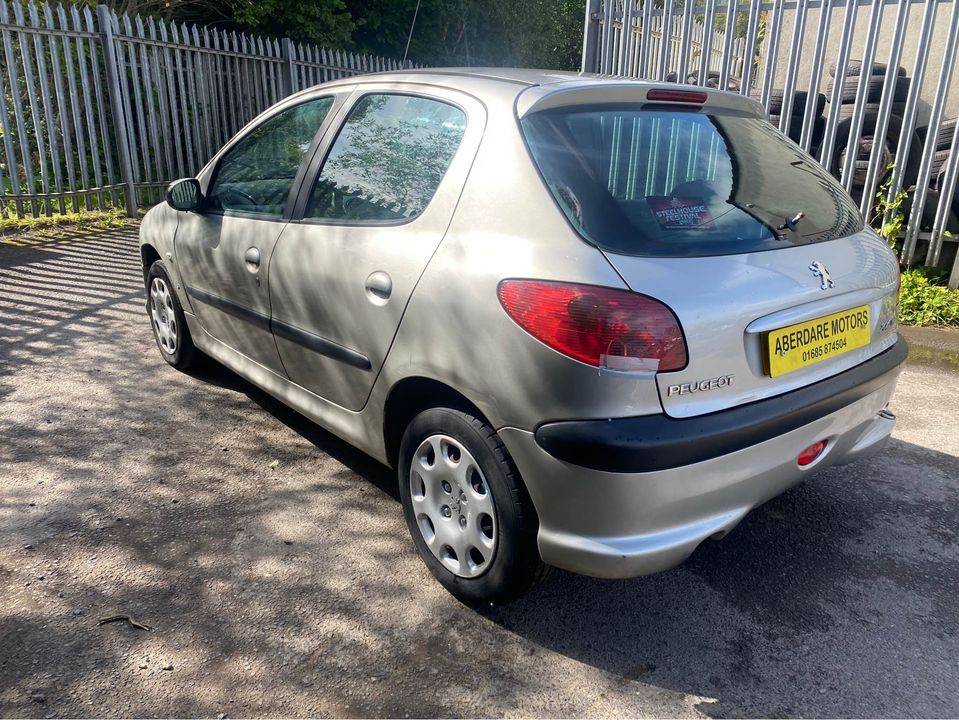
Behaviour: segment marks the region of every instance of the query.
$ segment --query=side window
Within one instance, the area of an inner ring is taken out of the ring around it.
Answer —
[[[220,160],[213,183],[208,193],[208,209],[215,212],[228,210],[255,213],[278,217],[282,215],[292,185],[301,162],[319,128],[333,104],[333,98],[325,97],[294,106],[268,119],[245,136]]]
[[[404,95],[376,94],[363,97],[351,111],[329,152],[312,191],[305,215],[309,218],[351,221],[394,221],[414,218],[423,211],[433,196],[461,141],[466,125],[466,114],[455,106],[436,100]]]

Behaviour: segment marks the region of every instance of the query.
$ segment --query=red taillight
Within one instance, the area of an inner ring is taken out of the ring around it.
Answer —
[[[671,371],[685,367],[687,360],[686,346],[678,320],[669,308],[657,300],[631,292],[594,286],[546,281],[522,280],[505,280],[500,283],[498,291],[500,302],[511,318],[537,339],[563,354],[590,365],[618,370],[634,370]]]
[[[691,104],[702,104],[706,102],[708,98],[707,93],[699,91],[664,89],[650,89],[647,93],[647,100],[658,102],[675,102]]]
[[[799,466],[807,466],[814,462],[822,453],[826,445],[826,440],[822,440],[809,446],[798,455],[797,462]]]

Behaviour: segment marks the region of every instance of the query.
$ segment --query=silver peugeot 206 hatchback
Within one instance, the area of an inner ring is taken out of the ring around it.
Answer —
[[[464,602],[506,601],[529,589],[549,565],[598,577],[633,577],[675,566],[706,540],[727,534],[753,508],[819,470],[876,453],[894,428],[887,406],[907,349],[895,326],[899,273],[894,253],[868,227],[841,185],[766,120],[762,107],[747,97],[703,88],[537,71],[472,69],[398,72],[341,79],[295,94],[255,118],[193,178],[177,181],[141,224],[141,247],[149,314],[160,353],[175,368],[185,369],[205,353],[396,471],[402,506],[416,550],[438,581]]]

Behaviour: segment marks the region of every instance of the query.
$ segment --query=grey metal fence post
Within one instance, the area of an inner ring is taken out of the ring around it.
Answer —
[[[296,77],[296,71],[294,63],[295,55],[295,50],[292,38],[284,37],[281,44],[281,54],[285,62],[284,88],[285,96],[291,95],[297,90]]]
[[[597,63],[598,20],[594,16],[600,10],[600,0],[587,0],[585,12],[584,33],[584,38],[581,63],[581,70],[584,72],[598,72]]]
[[[137,205],[136,192],[126,125],[127,121],[124,111],[124,103],[121,94],[119,77],[120,69],[118,63],[110,8],[104,5],[98,5],[96,9],[98,22],[104,53],[104,60],[107,77],[107,86],[114,122],[115,138],[119,154],[121,175],[126,188],[126,206],[127,214],[132,217],[136,215]]]

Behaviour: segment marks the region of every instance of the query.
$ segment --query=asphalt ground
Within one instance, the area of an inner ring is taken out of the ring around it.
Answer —
[[[474,610],[461,605],[436,584],[411,549],[392,473],[219,366],[186,376],[164,364],[153,343],[146,316],[134,229],[0,239],[0,716],[608,716],[959,716],[959,563],[956,556],[959,519],[959,363],[948,347],[919,352],[903,372],[891,407],[900,419],[889,447],[875,459],[827,471],[758,509],[722,541],[703,545],[686,564],[664,574],[625,581],[602,581],[555,571],[531,595],[509,606]],[[98,620],[119,613],[154,628],[150,631]]]

